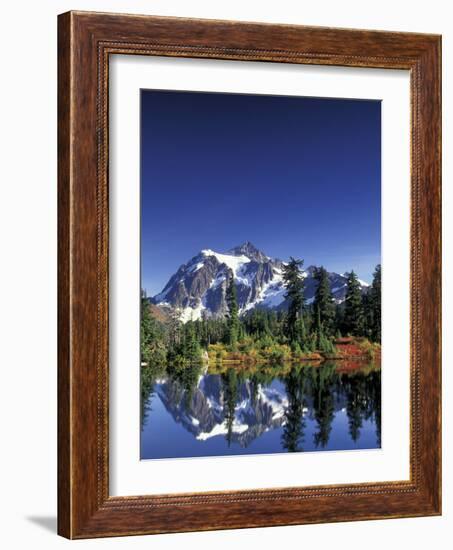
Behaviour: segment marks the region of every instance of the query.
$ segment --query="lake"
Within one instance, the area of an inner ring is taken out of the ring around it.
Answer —
[[[147,367],[142,370],[141,459],[150,459],[321,451],[381,448],[381,374],[379,368],[368,364],[351,365],[341,361],[318,364],[244,367],[237,364],[229,368],[225,366],[205,367],[199,366],[155,368]]]

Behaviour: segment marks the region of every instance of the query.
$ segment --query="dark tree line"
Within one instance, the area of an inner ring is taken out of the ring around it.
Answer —
[[[255,349],[270,349],[274,346],[288,345],[295,354],[319,351],[331,353],[335,351],[334,342],[336,338],[348,335],[367,338],[371,341],[380,343],[381,335],[381,266],[376,266],[372,284],[364,294],[354,270],[348,274],[345,301],[338,305],[332,295],[327,270],[323,267],[317,268],[314,275],[317,284],[313,302],[307,305],[304,295],[303,261],[291,257],[283,269],[286,310],[279,311],[256,308],[243,315],[239,315],[236,286],[231,273],[227,282],[225,296],[227,307],[227,314],[224,318],[214,319],[206,317],[195,321],[181,322],[178,310],[173,310],[169,323],[161,323],[152,316],[146,295],[142,299],[141,342],[142,361],[148,364],[165,363],[190,364],[201,360],[203,352],[212,344],[223,344],[230,351],[240,350],[246,354]]]

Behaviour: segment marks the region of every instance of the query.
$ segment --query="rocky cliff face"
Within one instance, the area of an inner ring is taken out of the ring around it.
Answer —
[[[233,275],[236,286],[240,315],[257,307],[283,310],[286,306],[284,295],[285,291],[282,278],[283,261],[269,257],[248,241],[241,245],[233,248],[225,253],[219,253],[209,249],[203,250],[187,263],[182,265],[170,279],[161,293],[150,299],[154,304],[180,309],[182,321],[195,320],[204,316],[211,317],[223,317],[227,311],[226,298],[226,288],[229,277]],[[328,273],[334,299],[339,303],[344,300],[346,291],[346,276],[335,273]],[[308,304],[313,300],[317,284],[313,276],[316,266],[310,266],[303,273],[305,280],[305,298]],[[367,283],[361,283],[364,290],[368,287]]]

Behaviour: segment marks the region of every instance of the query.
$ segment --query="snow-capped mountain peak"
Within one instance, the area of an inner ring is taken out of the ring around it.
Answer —
[[[228,251],[228,254],[231,254],[235,256],[245,256],[251,260],[262,262],[271,259],[257,248],[249,241],[246,241],[240,245],[233,248]]]
[[[236,285],[239,313],[243,314],[257,307],[273,309],[285,309],[286,305],[282,271],[284,264],[281,260],[271,258],[247,241],[225,252],[217,252],[211,249],[204,249],[185,264],[181,265],[160,293],[152,298],[153,303],[163,306],[170,306],[181,310],[181,318],[184,322],[204,317],[222,317],[227,313],[226,290],[229,278],[233,276]],[[334,273],[328,273],[334,299],[339,303],[344,300],[346,289],[346,276]],[[305,296],[307,303],[312,303],[316,288],[315,266],[309,266],[303,273],[305,280]],[[363,288],[370,286],[360,281]]]

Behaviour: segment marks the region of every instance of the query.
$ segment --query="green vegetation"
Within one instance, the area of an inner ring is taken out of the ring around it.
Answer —
[[[278,364],[305,360],[320,361],[330,357],[344,358],[353,354],[375,360],[380,352],[381,324],[381,266],[376,267],[372,285],[367,293],[362,294],[356,274],[352,271],[348,274],[346,298],[343,304],[335,304],[331,291],[327,272],[322,266],[315,271],[317,287],[312,305],[306,305],[304,298],[304,281],[301,270],[304,261],[291,258],[282,271],[286,292],[287,311],[277,311],[257,308],[239,317],[236,287],[232,276],[228,279],[226,291],[227,315],[221,319],[204,318],[182,323],[179,309],[173,309],[167,321],[158,320],[153,315],[151,306],[146,296],[142,296],[141,333],[141,361],[147,365],[170,365],[176,369],[206,362],[221,363]],[[340,347],[341,337],[353,337]]]
[[[202,361],[202,349],[200,341],[199,327],[197,323],[190,321],[185,324],[180,323],[177,317],[173,317],[172,322],[170,336],[171,338],[167,345],[167,361],[174,365],[183,365],[198,363]]]
[[[234,350],[237,344],[239,333],[240,324],[238,312],[239,311],[237,301],[237,292],[232,273],[229,279],[226,292],[226,299],[228,308],[227,329],[226,339],[232,350]]]
[[[334,327],[335,311],[335,306],[331,291],[327,272],[325,268],[322,266],[316,269],[314,277],[318,284],[315,294],[313,305],[313,310],[314,316],[318,330],[322,330],[326,334],[331,335]]]
[[[381,342],[381,265],[378,265],[375,270],[371,290],[369,295],[370,315],[368,326],[368,335],[373,342]]]
[[[288,340],[291,345],[300,344],[305,332],[303,319],[304,299],[304,281],[300,271],[303,265],[303,261],[290,257],[290,261],[283,267],[283,279],[286,289],[285,298],[288,303],[288,309],[286,317],[285,332]]]
[[[349,334],[356,336],[360,336],[364,334],[365,326],[365,314],[360,285],[357,276],[353,270],[348,274],[347,287],[347,291],[345,299],[344,324],[344,330]]]
[[[157,365],[165,363],[168,355],[167,335],[167,331],[164,325],[155,319],[151,313],[148,300],[143,293],[141,300],[141,338],[140,342],[141,356],[141,361],[146,364]]]

